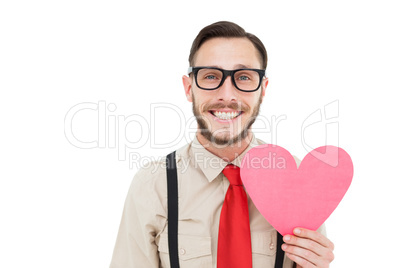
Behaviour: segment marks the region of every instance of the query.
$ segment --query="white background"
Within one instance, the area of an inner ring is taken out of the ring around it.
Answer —
[[[151,120],[151,103],[170,103],[181,109],[187,118],[191,118],[191,105],[184,97],[181,79],[188,66],[187,59],[192,40],[202,27],[219,20],[232,20],[265,42],[269,55],[268,72],[270,83],[261,114],[267,117],[285,115],[287,119],[279,122],[274,139],[271,133],[259,133],[258,137],[284,147],[302,159],[307,153],[301,141],[302,123],[312,113],[335,101],[339,104],[339,116],[332,120],[338,123],[339,131],[326,133],[352,156],[355,172],[351,187],[338,208],[327,221],[328,235],[336,245],[334,267],[400,267],[401,213],[400,158],[401,144],[400,101],[402,64],[401,11],[396,1],[178,1],[43,1],[3,1],[0,5],[0,155],[0,253],[0,267],[108,267],[113,249],[125,198],[130,182],[138,167],[138,162],[118,157],[124,150],[113,145],[130,141],[132,145],[144,143],[136,149],[126,148],[127,155],[145,158],[160,157],[186,143],[184,136],[167,148],[153,148],[152,139],[159,144],[168,143],[180,134],[180,115],[172,109],[159,110]],[[92,110],[76,113],[71,127],[76,139],[88,142],[107,137],[98,143],[100,148],[87,149],[77,148],[65,137],[65,118],[72,107],[80,103],[111,104],[106,112],[109,121],[101,120],[106,127],[98,131],[98,110]],[[310,128],[308,142],[312,147],[325,144],[325,121]],[[109,122],[118,122],[120,117],[120,129]],[[149,128],[144,127],[143,121],[149,123]],[[129,118],[138,120],[128,124]]]

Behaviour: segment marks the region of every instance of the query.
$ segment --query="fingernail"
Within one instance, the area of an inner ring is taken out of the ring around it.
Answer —
[[[287,246],[286,244],[283,244],[282,247],[283,250],[286,250]]]
[[[295,235],[296,233],[297,235],[301,233],[301,230],[297,228],[294,230]]]
[[[284,241],[290,241],[290,236],[284,236]]]

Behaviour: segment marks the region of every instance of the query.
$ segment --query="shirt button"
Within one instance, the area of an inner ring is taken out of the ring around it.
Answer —
[[[183,255],[186,253],[185,249],[181,248],[180,250],[180,254]]]
[[[272,242],[269,247],[271,251],[272,250],[274,249],[274,244]]]

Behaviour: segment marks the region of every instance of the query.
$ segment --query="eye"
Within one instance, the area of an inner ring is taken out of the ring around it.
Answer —
[[[205,79],[209,80],[213,80],[218,78],[214,75],[210,74],[210,75],[205,76]]]
[[[243,75],[241,76],[240,77],[239,75],[238,80],[247,81],[245,80],[249,80],[251,79],[247,76]]]
[[[241,70],[235,73],[235,80],[239,82],[240,83],[248,83],[256,81],[260,80],[259,79],[259,75],[256,71],[252,70]]]

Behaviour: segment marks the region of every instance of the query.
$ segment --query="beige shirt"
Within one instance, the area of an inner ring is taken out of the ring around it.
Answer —
[[[222,174],[222,170],[228,163],[209,152],[195,138],[193,142],[177,150],[176,157],[178,172],[179,215],[178,230],[179,261],[181,268],[209,268],[216,267],[219,223],[221,209],[229,183],[226,177]],[[166,159],[164,158],[140,169],[134,178],[130,187],[126,201],[110,268],[137,268],[170,267],[168,250],[167,229],[167,202]],[[273,268],[275,261],[277,232],[265,219],[259,212],[248,195],[252,250],[253,267]],[[241,161],[246,152],[253,147],[265,143],[254,138],[246,150],[231,163],[240,167]],[[292,268],[293,262],[285,256],[283,268]],[[318,231],[325,232],[323,225]]]

